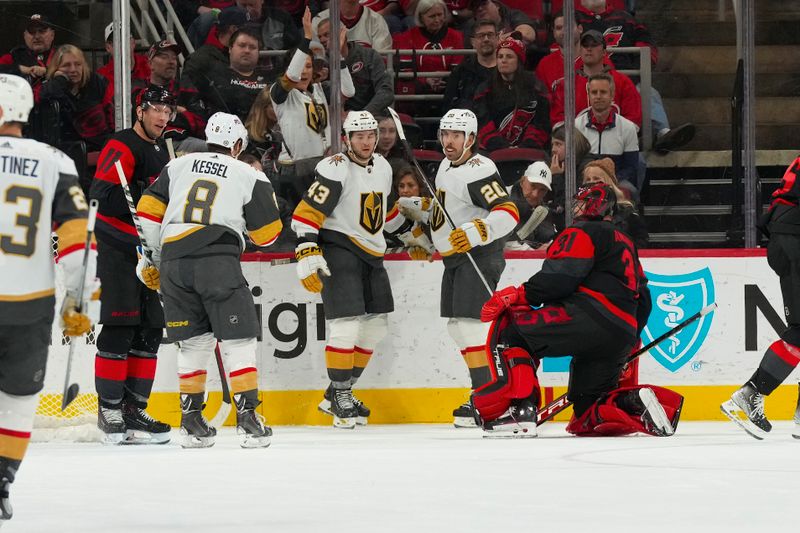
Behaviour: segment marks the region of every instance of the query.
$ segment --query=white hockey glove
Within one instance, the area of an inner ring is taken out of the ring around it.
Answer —
[[[93,324],[98,323],[100,312],[100,279],[94,278],[85,283],[83,295],[83,307],[79,313],[77,309],[78,304],[77,291],[68,291],[63,301],[60,314],[61,318],[60,325],[65,335],[70,336],[80,336],[89,332]]]
[[[408,219],[425,224],[428,223],[432,203],[429,198],[419,197],[403,197],[398,199],[398,209],[403,216]]]
[[[317,293],[321,292],[323,285],[321,277],[326,277],[331,275],[330,271],[319,247],[316,243],[310,242],[305,242],[298,245],[295,250],[295,256],[297,260],[297,274],[304,288],[310,292]]]
[[[141,246],[137,246],[137,252],[138,262],[136,268],[136,274],[139,280],[149,289],[156,291],[160,290],[160,274],[158,269],[151,260],[146,257]]]
[[[408,248],[408,253],[412,260],[425,260],[430,262],[434,259],[432,257],[436,250],[433,244],[424,232],[422,227],[418,223],[410,231],[397,235],[398,239]]]
[[[455,252],[460,253],[468,253],[473,247],[483,245],[491,242],[491,229],[484,219],[475,219],[471,222],[465,223],[458,228],[453,230],[449,236],[449,241]]]

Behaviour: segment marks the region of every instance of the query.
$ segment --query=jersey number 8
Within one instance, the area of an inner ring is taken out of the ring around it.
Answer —
[[[206,180],[197,180],[189,190],[183,216],[184,222],[206,225],[210,224],[212,206],[215,200],[218,191],[218,187],[216,183]]]

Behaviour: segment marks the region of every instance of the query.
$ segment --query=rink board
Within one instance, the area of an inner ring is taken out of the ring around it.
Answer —
[[[651,282],[654,309],[643,337],[645,343],[714,300],[719,305],[716,311],[641,358],[640,382],[670,386],[686,395],[684,419],[699,420],[721,419],[718,404],[751,375],[767,346],[775,340],[784,320],[778,279],[768,266],[762,250],[687,250],[642,252],[642,262]],[[359,385],[359,397],[371,406],[375,423],[445,422],[451,419],[451,410],[467,398],[469,381],[465,363],[446,331],[446,320],[439,317],[439,299],[442,263],[413,262],[396,255],[386,261],[395,300],[395,312],[390,315],[390,332],[378,347]],[[248,254],[243,259],[243,269],[252,289],[262,322],[258,356],[260,388],[263,392],[265,414],[273,424],[324,424],[330,421],[315,408],[327,383],[324,355],[325,328],[320,298],[303,290],[296,277],[294,264],[272,266],[269,261],[277,255]],[[173,345],[163,344],[150,411],[170,422],[178,421],[176,351]],[[510,252],[500,286],[520,283],[539,270],[544,256],[538,252]],[[791,418],[798,395],[792,377],[766,401],[772,419]],[[539,375],[549,398],[564,392],[568,359],[552,359],[545,362]],[[79,345],[77,371],[85,391],[92,388],[93,346]],[[66,346],[56,346],[51,361],[46,391],[59,391]],[[209,367],[209,388],[219,390],[215,367]],[[212,394],[210,404],[220,401]]]

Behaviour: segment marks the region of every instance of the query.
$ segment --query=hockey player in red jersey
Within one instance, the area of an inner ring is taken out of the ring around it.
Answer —
[[[785,172],[779,187],[772,195],[772,202],[759,227],[768,237],[767,259],[770,267],[779,275],[786,320],[788,327],[766,350],[758,367],[750,379],[732,395],[731,399],[721,405],[722,412],[756,439],[763,439],[772,428],[764,412],[764,399],[788,378],[800,361],[800,286],[798,282],[800,271],[800,163],[799,156]],[[794,418],[793,437],[800,439],[800,400]]]
[[[620,372],[649,313],[649,292],[634,242],[610,222],[616,205],[616,195],[607,185],[597,184],[578,190],[573,209],[576,222],[559,235],[549,248],[542,269],[519,287],[508,287],[498,292],[482,307],[481,320],[493,322],[487,347],[493,379],[473,392],[473,402],[484,430],[491,436],[536,436],[537,411],[540,401],[540,390],[536,375],[539,358],[572,355],[567,398],[574,404],[574,414],[567,427],[567,432],[582,436],[622,435],[639,432],[666,437],[674,433],[683,399],[679,394],[653,385],[618,388]]]
[[[17,76],[0,74],[0,157],[3,169],[0,179],[2,206],[0,213],[0,259],[3,274],[0,278],[0,526],[12,517],[9,490],[27,450],[40,391],[43,387],[54,316],[55,290],[51,232],[54,227],[58,238],[58,263],[64,274],[66,293],[61,310],[61,324],[67,336],[79,336],[88,332],[96,318],[96,293],[99,287],[94,277],[96,252],[92,243],[85,273],[82,266],[86,245],[88,204],[79,185],[77,171],[73,161],[60,151],[37,141],[23,138],[22,131],[34,102],[32,90],[27,81]],[[82,274],[86,275],[83,294],[78,294]],[[79,301],[89,303],[94,293],[94,302],[77,311]]]

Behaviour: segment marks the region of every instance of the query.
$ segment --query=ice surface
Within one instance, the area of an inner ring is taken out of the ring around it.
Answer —
[[[567,437],[562,424],[546,423],[535,440],[482,440],[480,431],[436,425],[372,426],[351,431],[322,427],[277,427],[269,449],[242,450],[232,430],[226,428],[212,449],[182,450],[175,442],[164,446],[109,447],[98,444],[32,444],[12,491],[15,516],[2,530],[6,532],[148,532],[405,532],[581,532],[668,531],[673,533],[751,531],[769,528],[778,531],[796,531],[798,494],[800,490],[800,440],[791,439],[791,424],[778,421],[769,440],[757,442],[730,423],[682,423],[674,438],[635,437],[592,439]]]

